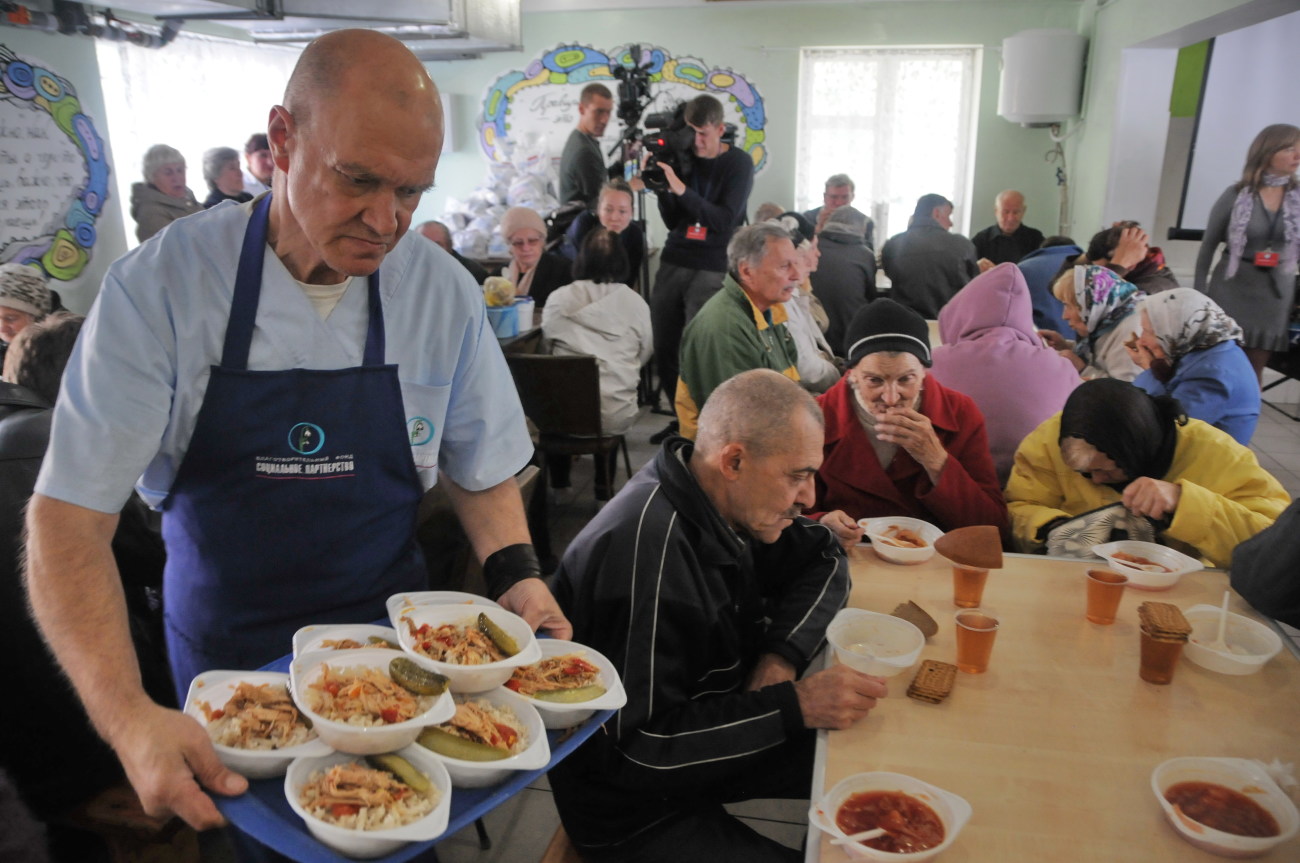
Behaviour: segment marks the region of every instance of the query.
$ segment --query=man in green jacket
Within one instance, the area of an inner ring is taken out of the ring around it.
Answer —
[[[675,403],[682,436],[694,439],[700,407],[719,384],[742,371],[758,368],[772,369],[798,381],[797,349],[786,324],[786,313],[782,303],[790,298],[799,283],[795,249],[788,232],[778,223],[764,222],[738,229],[728,246],[728,275],[721,290],[706,303],[684,331],[680,356],[680,370]]]

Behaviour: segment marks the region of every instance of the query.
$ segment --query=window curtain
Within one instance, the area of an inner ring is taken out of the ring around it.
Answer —
[[[856,187],[854,206],[876,219],[876,245],[904,228],[919,196],[936,191],[955,202],[954,227],[962,230],[971,179],[981,49],[977,47],[939,47],[867,48],[809,48],[801,51],[796,178],[796,205],[801,211],[821,205],[825,180],[835,173],[849,174]]]
[[[136,245],[129,205],[132,183],[142,182],[141,162],[147,148],[162,142],[178,149],[186,158],[187,184],[201,202],[209,191],[202,174],[202,156],[207,149],[226,145],[239,151],[243,168],[243,145],[254,132],[265,132],[270,108],[282,101],[284,89],[299,50],[182,33],[166,47],[152,49],[102,40],[96,43],[114,162],[112,185],[122,212],[130,247]]]

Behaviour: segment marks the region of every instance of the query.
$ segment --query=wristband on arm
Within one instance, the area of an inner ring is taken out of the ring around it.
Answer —
[[[518,582],[528,578],[542,578],[541,565],[533,545],[526,543],[518,543],[501,548],[487,557],[481,566],[490,597],[497,598]]]

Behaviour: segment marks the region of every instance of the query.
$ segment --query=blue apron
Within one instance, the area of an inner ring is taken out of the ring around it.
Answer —
[[[369,312],[363,366],[343,369],[254,371],[247,368],[260,291],[270,197],[258,202],[244,236],[220,366],[213,367],[190,443],[162,509],[167,557],[163,590],[167,642],[175,683],[182,700],[194,675],[212,668],[254,669],[290,652],[295,629],[311,623],[368,622],[384,615],[384,600],[394,593],[421,588],[428,577],[414,535],[422,489],[416,475],[396,365],[385,365],[384,324],[377,271],[369,277]]]

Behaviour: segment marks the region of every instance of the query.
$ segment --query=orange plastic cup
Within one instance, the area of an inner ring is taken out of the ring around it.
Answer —
[[[1125,575],[1102,569],[1094,569],[1087,572],[1087,604],[1086,619],[1093,623],[1103,625],[1110,625],[1114,623],[1118,607],[1129,579]]]
[[[952,568],[954,587],[954,602],[958,607],[967,608],[975,608],[980,605],[989,570],[961,565],[955,563]]]
[[[957,612],[956,619],[957,666],[960,671],[973,674],[986,673],[999,624],[997,617],[988,609],[974,608]]]

